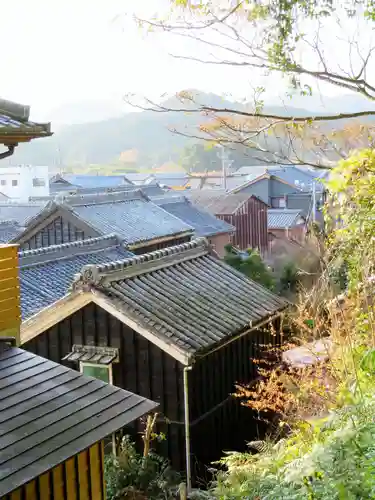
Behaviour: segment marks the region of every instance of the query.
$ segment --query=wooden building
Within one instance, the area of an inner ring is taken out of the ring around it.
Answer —
[[[237,400],[231,397],[236,382],[248,382],[256,376],[256,368],[251,359],[259,355],[259,344],[275,340],[266,329],[272,321],[277,330],[280,313],[287,305],[285,301],[212,256],[206,239],[201,238],[181,245],[105,264],[86,265],[76,277],[70,292],[47,307],[26,318],[22,325],[21,338],[23,346],[26,350],[81,370],[94,366],[98,348],[112,348],[115,361],[104,370],[100,367],[101,376],[119,386],[159,403],[162,416],[159,421],[159,430],[166,432],[167,438],[158,449],[164,456],[169,457],[175,470],[186,470],[189,485],[196,463],[207,463],[222,456],[222,451],[237,448],[256,435],[256,430],[250,410],[241,408]]]
[[[156,403],[62,365],[15,347],[19,341],[20,317],[20,291],[18,275],[17,246],[0,246],[0,420],[1,424],[0,443],[0,500],[48,500],[52,498],[60,500],[105,500],[104,463],[104,439],[157,407]],[[102,351],[99,358],[104,366],[110,358],[108,352]]]
[[[261,254],[265,254],[268,249],[267,220],[267,215],[268,205],[260,199],[247,193],[229,194],[223,191],[209,190],[192,190],[187,194],[193,203],[203,208],[213,214],[218,218],[230,224],[237,229],[231,234],[230,243],[240,250],[245,250],[249,248],[257,248]]]
[[[27,225],[24,231],[16,236],[11,242],[19,244],[21,248],[26,250],[106,235],[115,233],[121,238],[128,249],[135,253],[139,254],[176,244],[189,241],[193,234],[193,229],[183,222],[151,202],[141,191],[135,190],[101,194],[78,195],[64,198],[60,201],[49,202]]]

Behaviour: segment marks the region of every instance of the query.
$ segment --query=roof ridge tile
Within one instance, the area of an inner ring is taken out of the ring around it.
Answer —
[[[83,250],[85,253],[108,249],[110,247],[117,246],[121,244],[120,240],[116,234],[111,234],[103,236],[81,240],[34,249],[22,251],[18,253],[21,267],[44,263],[45,263],[51,260],[51,256],[53,256],[54,260],[57,259],[56,253],[58,253],[60,258],[68,258],[80,254]]]
[[[80,193],[71,194],[68,196],[64,196],[63,192],[56,195],[54,199],[56,203],[68,206],[80,206],[97,205],[115,203],[137,200],[149,201],[149,199],[145,193],[140,189],[130,189],[121,191],[90,193]]]
[[[119,261],[114,261],[99,265],[91,264],[84,266],[79,274],[76,275],[72,286],[73,289],[78,289],[83,285],[102,284],[106,281],[114,281],[123,280],[137,275],[151,272],[155,270],[167,267],[208,253],[210,248],[207,238],[201,237],[188,242],[132,257]]]
[[[66,248],[77,247],[88,246],[95,243],[111,239],[117,238],[116,234],[110,234],[93,238],[89,238],[82,240],[47,246],[48,247],[42,247],[34,249],[20,251],[18,255],[22,257],[24,256],[51,253],[57,250],[62,250]]]

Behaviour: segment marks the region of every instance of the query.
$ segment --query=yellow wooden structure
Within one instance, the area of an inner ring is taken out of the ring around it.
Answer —
[[[4,497],[0,500],[48,500],[52,499],[57,500],[105,500],[105,488],[103,472],[104,468],[104,447],[103,443],[97,443],[86,450],[68,460]]]
[[[20,299],[20,292],[18,272],[18,245],[0,245],[0,335],[3,337],[14,337],[18,346],[20,342],[20,334],[19,336],[21,322]]]

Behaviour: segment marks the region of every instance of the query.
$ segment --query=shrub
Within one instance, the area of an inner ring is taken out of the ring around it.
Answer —
[[[176,498],[176,492],[178,488],[179,477],[170,467],[168,461],[151,451],[145,456],[137,452],[134,444],[127,435],[122,440],[119,452],[117,457],[112,455],[105,458],[105,475],[108,500],[123,499],[145,500],[147,499],[156,500],[160,499],[167,500]]]

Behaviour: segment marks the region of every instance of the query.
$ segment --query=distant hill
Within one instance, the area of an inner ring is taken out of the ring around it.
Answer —
[[[67,121],[69,117],[76,115],[74,120],[84,122],[78,124],[58,126],[54,135],[50,138],[33,141],[32,143],[20,146],[13,157],[8,158],[10,163],[23,163],[45,165],[53,167],[72,165],[104,164],[112,164],[127,156],[124,152],[131,151],[136,152],[136,168],[158,166],[166,162],[180,162],[182,150],[188,145],[193,144],[193,140],[171,132],[175,129],[186,135],[192,134],[199,135],[198,126],[206,119],[197,113],[190,114],[173,112],[163,113],[151,111],[131,112],[96,121],[86,121],[95,116],[105,116],[106,112],[113,115],[121,111],[113,106],[106,107],[104,102],[72,106],[66,109],[60,109],[53,115],[61,122]],[[300,116],[311,114],[311,110],[291,106],[294,100],[289,103],[265,106],[264,111],[274,114]],[[211,106],[245,108],[245,104],[232,102],[214,94],[203,94],[195,91],[197,101]],[[165,107],[189,107],[188,103],[181,104],[175,97],[164,102]],[[259,164],[259,159],[251,161],[251,152],[245,164]],[[303,99],[297,99],[297,103],[304,103]],[[321,114],[325,109],[320,109],[316,114]],[[350,102],[351,106],[356,106],[355,102]]]

